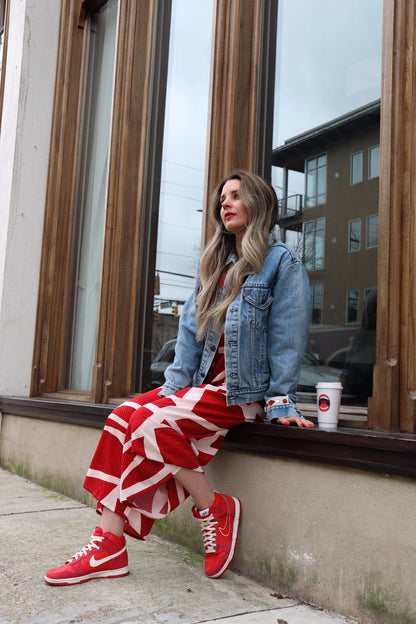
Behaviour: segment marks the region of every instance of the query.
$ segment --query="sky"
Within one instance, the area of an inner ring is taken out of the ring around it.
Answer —
[[[277,60],[275,98],[273,148],[290,138],[355,109],[380,97],[381,63],[382,0],[284,0],[280,0],[278,9]]]
[[[162,162],[162,177],[156,267],[160,272],[161,298],[174,301],[185,301],[192,291],[200,250],[205,153],[208,115],[208,99],[213,10],[213,0],[173,0],[173,8],[170,45],[164,139]],[[185,279],[182,275],[192,276]],[[170,313],[170,306],[166,311]]]

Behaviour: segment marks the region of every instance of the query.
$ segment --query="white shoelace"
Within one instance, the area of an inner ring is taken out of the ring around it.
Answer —
[[[74,555],[68,559],[68,562],[86,555],[94,549],[99,550],[99,546],[96,542],[100,543],[104,540],[104,536],[97,536],[93,535],[91,538],[90,542]]]
[[[216,553],[216,538],[218,521],[214,520],[213,513],[207,517],[198,519],[200,523],[203,537],[204,548],[206,553]]]

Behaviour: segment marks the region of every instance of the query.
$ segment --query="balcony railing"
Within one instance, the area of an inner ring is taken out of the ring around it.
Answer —
[[[301,194],[294,194],[280,199],[278,203],[278,219],[277,224],[283,228],[298,231],[302,231],[303,197]]]

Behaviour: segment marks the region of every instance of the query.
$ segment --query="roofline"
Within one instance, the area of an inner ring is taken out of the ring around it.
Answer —
[[[304,171],[303,163],[306,157],[312,154],[326,149],[329,144],[337,142],[340,138],[362,130],[366,128],[380,124],[380,98],[378,100],[354,110],[346,114],[289,139],[282,145],[273,150],[272,155],[272,164],[276,166],[286,167],[298,171]]]

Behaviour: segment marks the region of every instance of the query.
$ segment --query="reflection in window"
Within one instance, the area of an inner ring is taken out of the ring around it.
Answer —
[[[312,271],[322,269],[324,268],[325,252],[325,218],[321,218],[313,221],[304,222],[303,226],[304,238],[304,254],[303,259],[306,269]]]
[[[204,180],[206,135],[208,114],[210,57],[213,5],[212,0],[200,3],[193,0],[173,0],[168,68],[164,134],[156,259],[156,272],[160,277],[160,287],[154,298],[154,317],[152,337],[152,360],[165,343],[176,336],[178,326],[177,309],[180,313],[183,305],[193,291],[200,252],[201,226]],[[154,365],[151,383],[156,383]]]
[[[346,320],[347,324],[356,324],[358,321],[358,304],[359,290],[347,291],[347,303]]]
[[[305,207],[311,207],[326,203],[326,182],[327,172],[326,168],[327,164],[327,159],[326,154],[322,154],[322,155],[308,159],[305,164],[306,178],[306,200]]]
[[[369,147],[369,154],[368,175],[369,179],[379,177],[380,159],[380,146]]]
[[[362,182],[363,176],[363,152],[359,151],[351,155],[351,185],[357,184]]]
[[[310,288],[311,294],[311,325],[321,325],[322,321],[323,299],[323,284],[311,284]]]
[[[361,219],[354,219],[349,221],[349,228],[348,247],[349,252],[360,250],[361,244]]]
[[[373,248],[378,246],[378,214],[367,216],[366,235],[366,245],[367,249],[369,248]]]
[[[303,257],[312,285],[316,277],[321,285],[312,286],[311,330],[307,350],[315,354],[321,362],[336,362],[336,366],[341,366],[345,357],[366,362],[365,375],[372,374],[373,356],[373,335],[363,330],[359,313],[360,293],[377,281],[377,253],[368,253],[367,248],[377,245],[378,186],[370,180],[379,175],[382,15],[382,2],[378,0],[351,0],[343,3],[321,0],[317,12],[316,4],[307,0],[279,0],[276,54],[276,70],[272,165],[272,180],[283,206],[289,205],[289,197],[305,194],[297,203],[304,209],[279,215],[278,223],[282,239],[290,244],[301,231],[303,236]],[[349,392],[344,391],[342,400],[356,405],[366,403],[371,383],[360,384],[356,377],[365,369],[354,365],[349,374],[354,379]],[[313,272],[323,269],[319,276]]]
[[[73,291],[68,313],[68,323],[66,341],[66,348],[69,353],[69,367],[66,372],[63,384],[69,389],[86,391],[90,390],[94,355],[102,261],[103,233],[106,205],[108,162],[110,136],[118,6],[117,0],[109,0],[100,11],[92,15],[89,21],[90,25],[86,74],[84,90],[83,128],[80,149],[80,164],[77,182],[77,207],[74,224],[76,241],[72,261]]]

